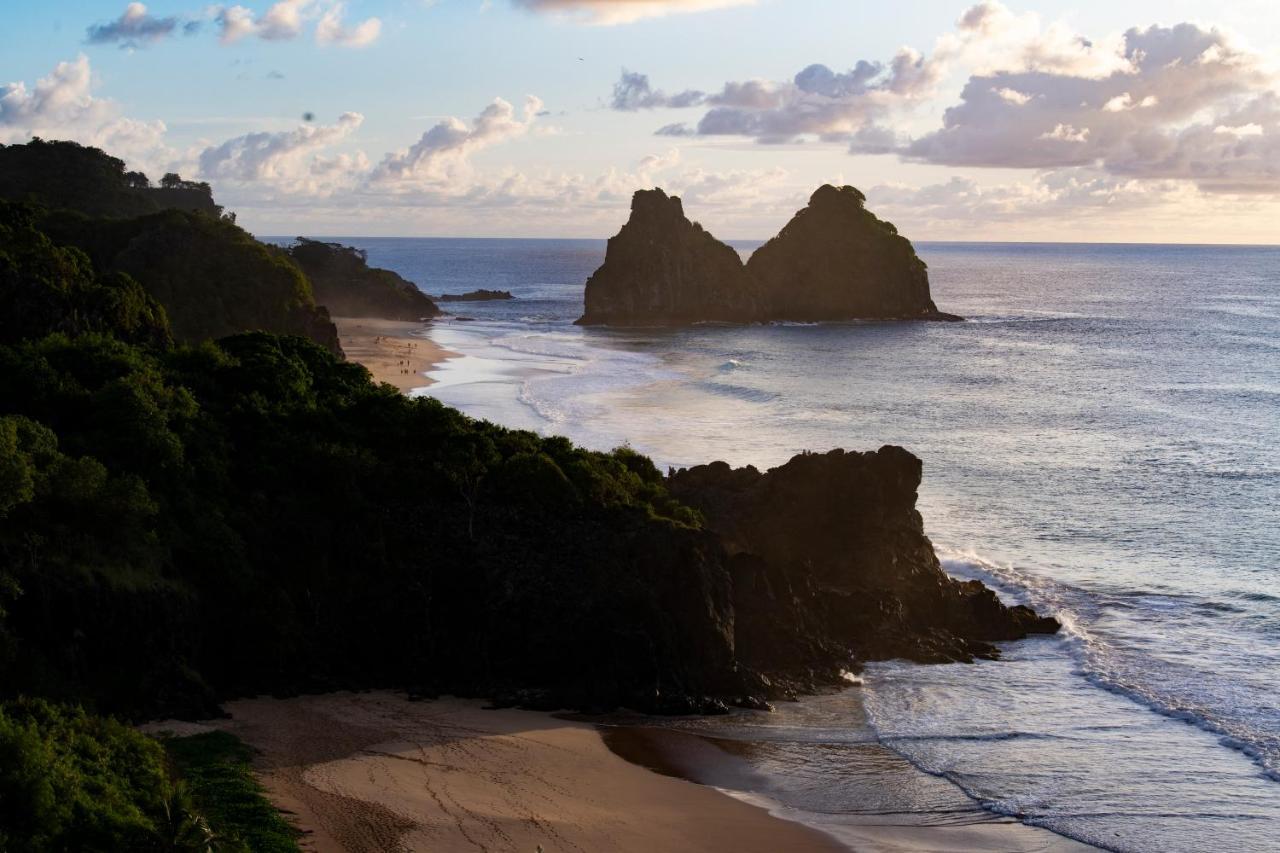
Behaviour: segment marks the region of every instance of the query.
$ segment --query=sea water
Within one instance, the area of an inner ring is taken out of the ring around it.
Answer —
[[[479,418],[570,438],[599,450],[629,443],[666,467],[711,461],[773,467],[799,451],[903,445],[925,461],[919,508],[947,572],[991,584],[1007,599],[1058,615],[1066,627],[1061,635],[1005,645],[1003,661],[928,667],[891,662],[871,665],[856,698],[815,700],[783,730],[791,767],[809,767],[799,788],[774,780],[768,793],[795,808],[830,814],[845,808],[826,801],[847,779],[829,749],[862,731],[983,809],[1117,851],[1280,850],[1280,248],[1029,244],[919,244],[939,309],[964,315],[966,323],[829,323],[616,330],[575,328],[585,280],[603,259],[604,241],[342,239],[435,294],[484,288],[510,290],[515,301],[445,304],[455,317],[436,324],[430,336],[459,355],[435,371],[428,393]]]

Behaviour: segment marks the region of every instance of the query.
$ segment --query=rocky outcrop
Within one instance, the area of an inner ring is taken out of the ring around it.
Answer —
[[[299,237],[288,253],[310,280],[316,303],[325,306],[332,315],[342,317],[369,317],[394,320],[413,321],[438,316],[442,313],[435,303],[412,282],[389,270],[368,266],[366,253],[356,248]]]
[[[698,322],[828,321],[862,319],[901,320],[961,320],[956,316],[938,311],[931,298],[926,266],[905,237],[865,208],[865,196],[855,188],[824,185],[781,232],[743,264],[737,252],[685,217],[680,200],[657,189],[635,193],[629,221],[609,243],[605,262],[587,282],[585,297],[586,309],[578,324],[627,326],[682,325]]]
[[[955,580],[943,572],[915,505],[922,472],[921,460],[901,448],[888,445],[877,452],[804,454],[764,474],[752,467],[733,469],[721,462],[672,473],[668,481],[673,496],[704,514],[707,528],[718,535],[727,552],[733,592],[735,653],[740,664],[760,678],[765,693],[808,690],[860,661],[899,657],[922,662],[968,661],[998,656],[994,642],[1059,631],[1060,624],[1023,606],[1007,607],[981,582]]]
[[[484,289],[480,289],[460,294],[443,294],[435,298],[441,302],[464,302],[487,301],[501,301],[512,300],[516,297],[508,291],[504,291]]]
[[[931,298],[926,265],[916,254],[910,241],[900,235],[892,224],[881,220],[865,207],[865,196],[854,187],[824,185],[813,194],[807,207],[796,214],[777,236],[753,253],[747,266],[762,288],[770,319],[802,321],[842,320],[850,318],[952,320],[962,319],[939,311]]]
[[[698,224],[686,218],[680,199],[657,189],[634,193],[630,218],[617,235],[609,240],[605,262],[586,282],[585,312],[577,324],[633,326],[687,324],[704,321],[749,322],[760,319],[762,306],[759,291],[736,250],[714,238]]]

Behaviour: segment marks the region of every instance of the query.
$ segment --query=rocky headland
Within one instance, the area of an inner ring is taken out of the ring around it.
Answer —
[[[1006,606],[981,582],[955,580],[943,572],[915,505],[922,474],[922,461],[901,447],[887,446],[877,451],[803,454],[765,473],[749,466],[735,470],[722,461],[672,473],[667,482],[674,497],[699,511],[722,547],[732,600],[734,654],[746,679],[771,698],[809,691],[870,660],[902,658],[924,663],[963,662],[999,656],[993,643],[1059,631],[1059,622],[1022,606]]]
[[[961,320],[958,316],[938,311],[930,295],[927,268],[907,239],[865,207],[865,196],[853,187],[822,186],[777,236],[755,252],[745,264],[736,251],[686,218],[679,198],[667,196],[661,189],[638,191],[633,198],[630,220],[608,244],[605,263],[587,280],[582,325],[649,326],[713,322],[828,321],[864,319],[887,320]]]
[[[366,253],[356,248],[299,237],[287,253],[310,280],[316,302],[326,307],[333,316],[409,321],[433,318],[442,313],[433,300],[411,282],[392,271],[368,266]]]

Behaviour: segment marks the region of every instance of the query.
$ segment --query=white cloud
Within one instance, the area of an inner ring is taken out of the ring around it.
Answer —
[[[337,159],[324,160],[320,152],[346,139],[360,127],[364,119],[360,113],[346,112],[332,125],[303,124],[290,131],[248,133],[207,148],[198,154],[199,175],[208,179],[242,183],[259,182],[274,189],[301,194],[313,194],[333,189],[333,180],[319,181],[316,176],[321,175],[329,179],[335,178]],[[359,157],[345,161],[354,168],[359,163]]]
[[[593,25],[613,25],[631,23],[642,19],[684,13],[700,12],[738,6],[753,5],[756,0],[512,0],[514,5],[537,12],[552,13]]]
[[[299,37],[310,21],[315,21],[315,38],[318,44],[352,47],[365,47],[375,42],[381,33],[382,21],[374,16],[349,27],[344,21],[345,3],[321,0],[280,0],[267,9],[260,17],[256,17],[253,11],[243,6],[213,7],[212,13],[220,29],[221,39],[224,44],[230,44],[251,36],[270,41],[286,41]]]
[[[1194,180],[1204,190],[1219,192],[1280,192],[1280,110],[1274,90],[1275,80],[1259,57],[1242,49],[1226,33],[1185,23],[1174,26],[1127,30],[1115,45],[1111,70],[1101,75],[1085,70],[1004,70],[970,76],[957,104],[945,112],[942,128],[915,140],[904,151],[910,160],[957,166],[1049,168],[1095,164],[1110,174],[1127,177]],[[1216,129],[1255,126],[1248,134],[1222,133]],[[1026,100],[1011,101],[1004,92],[1018,91]]]
[[[1032,96],[1010,88],[999,88],[994,90],[1002,99],[1010,103],[1020,106],[1024,105],[1030,101]]]
[[[81,55],[74,60],[58,63],[49,75],[38,79],[31,88],[21,81],[0,85],[0,143],[22,143],[33,137],[70,140],[102,148],[129,163],[132,168],[155,173],[166,165],[174,154],[165,144],[166,125],[159,120],[147,121],[124,117],[115,101],[93,95],[94,77],[88,57]]]
[[[281,0],[269,8],[255,24],[255,33],[261,38],[269,40],[288,40],[296,37],[302,30],[304,12],[314,5],[314,0]]]
[[[367,19],[352,27],[348,27],[342,22],[346,4],[337,3],[325,12],[316,26],[316,41],[321,44],[331,44],[346,47],[359,48],[368,46],[375,42],[380,35],[382,25],[380,19],[373,17]]]
[[[446,118],[426,132],[409,148],[386,155],[372,176],[374,181],[386,184],[397,183],[408,185],[444,185],[469,167],[468,158],[478,150],[521,136],[529,131],[543,106],[542,101],[533,96],[527,96],[521,115],[509,102],[499,98],[483,110],[470,126],[455,117]]]

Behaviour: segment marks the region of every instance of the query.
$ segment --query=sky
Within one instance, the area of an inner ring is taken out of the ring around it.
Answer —
[[[626,221],[631,192],[656,185],[683,197],[686,213],[723,239],[768,238],[824,183],[851,184],[865,191],[871,209],[917,240],[1280,243],[1280,4],[1269,2],[932,0],[290,0],[209,6],[199,0],[50,0],[7,4],[0,16],[0,144],[20,143],[34,136],[95,144],[157,180],[165,171],[207,182],[244,227],[260,235],[605,237]]]

